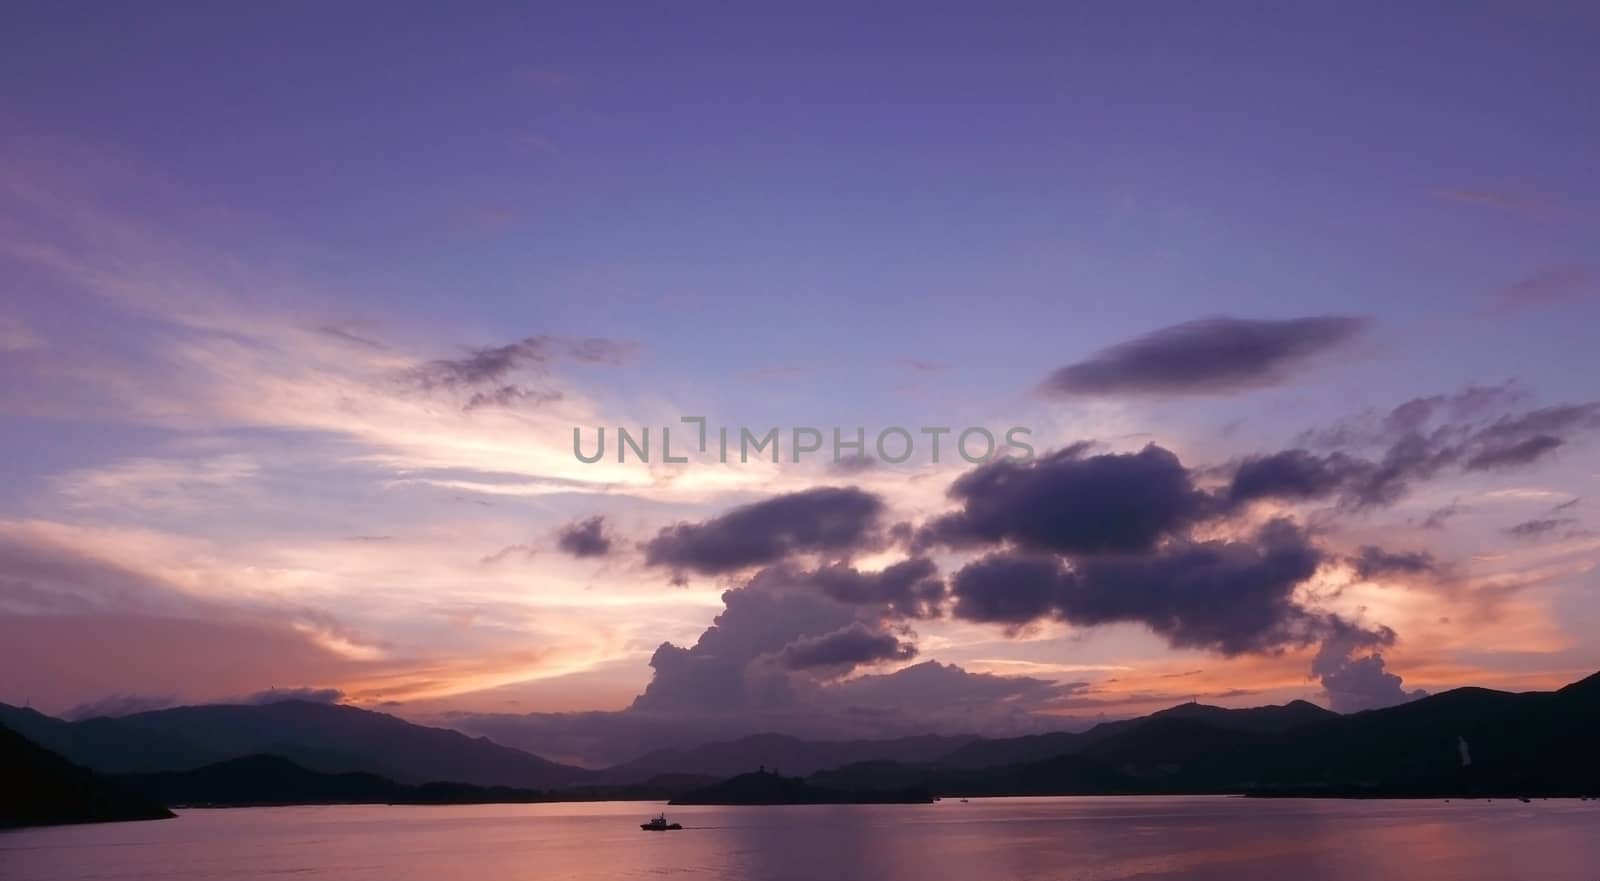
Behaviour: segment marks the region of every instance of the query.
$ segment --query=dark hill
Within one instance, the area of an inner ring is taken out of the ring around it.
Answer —
[[[888,760],[913,763],[930,761],[976,739],[970,736],[951,737],[928,735],[879,740],[809,741],[780,734],[758,734],[730,741],[706,744],[689,749],[659,750],[632,761],[598,772],[600,781],[613,783],[632,782],[667,772],[702,775],[723,778],[738,774],[751,768],[763,766],[806,776],[819,770],[866,761]]]
[[[1082,755],[1066,754],[1030,762],[985,769],[960,769],[934,765],[913,765],[890,762],[861,763],[818,773],[809,778],[808,782],[822,788],[855,792],[927,791],[939,796],[1027,796],[1137,793],[1144,791],[1137,781],[1099,761]]]
[[[97,772],[111,774],[196,767],[219,760],[222,756],[179,737],[159,732],[147,732],[124,724],[120,719],[101,717],[72,722],[48,716],[31,709],[0,704],[0,722],[37,744]]]
[[[1592,677],[1555,692],[1508,693],[1478,688],[1457,689],[1387,709],[1364,712],[1297,729],[1293,738],[1281,743],[1262,769],[1266,788],[1290,788],[1302,795],[1325,789],[1329,794],[1512,795],[1547,796],[1600,794],[1600,761],[1593,746],[1600,721],[1600,688]],[[1471,763],[1463,763],[1462,744]]]
[[[1082,732],[1062,732],[998,739],[979,738],[939,758],[937,763],[952,768],[974,769],[1025,763],[1060,755],[1080,752],[1100,742],[1133,730],[1150,722],[1171,719],[1188,719],[1204,722],[1215,728],[1230,731],[1265,733],[1281,733],[1303,725],[1334,718],[1338,715],[1306,701],[1294,701],[1288,704],[1239,709],[1232,709],[1194,703],[1178,705],[1143,717],[1101,723]]]
[[[170,806],[256,806],[302,804],[425,804],[520,803],[552,800],[549,794],[533,790],[504,787],[485,787],[454,783],[401,784],[377,775],[357,772],[330,774],[307,769],[285,758],[273,755],[251,755],[185,771],[125,776],[119,780],[131,789]]]
[[[0,798],[0,828],[7,827],[171,818],[172,814],[164,808],[37,745],[0,724]]]
[[[976,742],[935,764],[862,763],[813,775],[812,783],[842,789],[924,787],[938,795],[1241,793],[1261,795],[1466,796],[1571,796],[1600,794],[1600,753],[1592,745],[1600,725],[1600,677],[1591,677],[1555,692],[1514,694],[1476,688],[1458,689],[1390,708],[1340,717],[1307,704],[1234,711],[1191,704],[1075,734]],[[1062,745],[1068,750],[1054,756],[985,767],[963,767],[983,756],[1027,755]],[[1471,762],[1464,765],[1460,747],[1464,741]]]
[[[927,803],[933,800],[926,790],[920,789],[849,791],[816,786],[798,777],[785,777],[772,772],[758,771],[740,775],[718,783],[680,795],[670,802],[677,805],[772,805],[882,803]]]
[[[389,777],[406,784],[439,781],[545,789],[587,783],[593,772],[552,762],[525,752],[451,730],[417,725],[393,716],[352,707],[292,700],[260,705],[207,705],[173,708],[120,717],[68,722],[0,704],[0,719],[21,718],[42,741],[74,761],[99,771],[133,773],[192,769],[216,761],[264,753],[283,755],[310,769],[327,772],[362,772]]]

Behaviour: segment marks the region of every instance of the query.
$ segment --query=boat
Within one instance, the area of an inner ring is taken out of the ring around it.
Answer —
[[[669,823],[663,814],[645,823],[640,824],[641,829],[647,831],[662,831],[681,830],[682,826],[678,823]]]

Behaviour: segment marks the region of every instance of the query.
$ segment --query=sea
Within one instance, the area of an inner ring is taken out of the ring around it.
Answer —
[[[239,881],[246,878],[286,881],[625,881],[629,879],[748,881],[1111,881],[1115,879],[1207,879],[1241,881],[1600,881],[1600,802],[1568,800],[1350,800],[1254,799],[1212,796],[947,799],[927,805],[681,807],[639,802],[456,806],[336,806],[186,810],[171,820],[0,831],[0,879],[7,881]],[[663,810],[683,830],[643,832],[638,825]]]

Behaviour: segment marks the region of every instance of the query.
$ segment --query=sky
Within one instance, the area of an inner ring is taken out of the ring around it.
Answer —
[[[1600,150],[1596,11],[1585,4],[1098,5],[600,6],[352,4],[6,5],[0,40],[0,700],[73,716],[267,695],[336,700],[483,734],[563,760],[603,765],[656,746],[766,729],[825,737],[1067,729],[1191,700],[1240,707],[1305,699],[1348,712],[1465,685],[1550,689],[1600,669],[1597,493]],[[779,430],[779,460],[717,461],[717,429]],[[966,461],[951,445],[969,427],[999,439],[991,461]],[[651,461],[616,461],[617,429],[650,434]],[[820,450],[794,458],[795,429],[816,429]],[[867,447],[835,463],[832,431]],[[926,427],[950,427],[937,463]]]

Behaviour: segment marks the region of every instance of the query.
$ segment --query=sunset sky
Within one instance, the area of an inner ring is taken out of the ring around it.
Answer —
[[[0,16],[0,700],[69,716],[284,693],[343,700],[593,765],[627,758],[644,746],[771,729],[827,737],[1066,728],[1191,700],[1241,707],[1301,698],[1349,711],[1465,684],[1514,689],[1551,688],[1600,669],[1600,349],[1599,16],[1586,4],[1254,5],[1222,17],[1195,4],[1041,5],[1005,18],[923,4],[884,7],[652,5],[413,11],[386,4],[197,4],[187,9],[13,3]],[[1027,427],[1036,458],[981,466],[920,446],[903,465],[876,461],[871,439],[888,426]],[[781,434],[781,461],[662,463],[658,432],[690,441],[682,416]],[[866,431],[868,461],[790,460],[793,427]],[[615,461],[615,427],[652,429],[652,462]],[[578,462],[571,441],[604,425],[612,445],[601,463]]]

